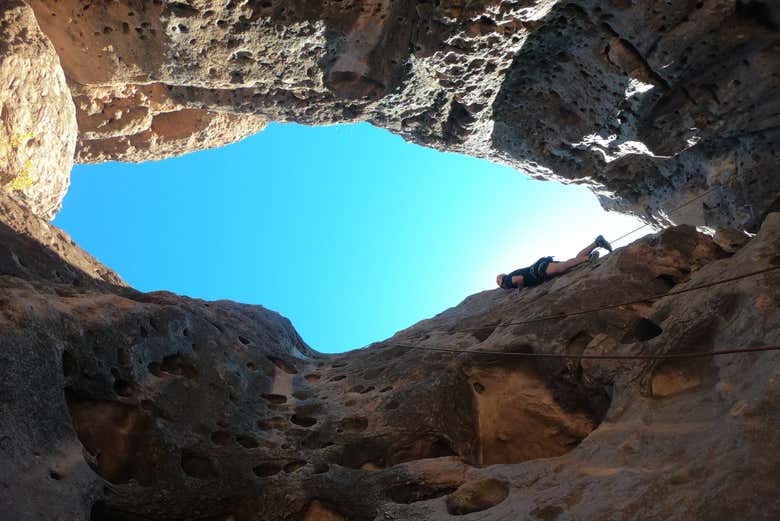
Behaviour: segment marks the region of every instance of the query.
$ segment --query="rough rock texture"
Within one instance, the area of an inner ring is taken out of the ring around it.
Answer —
[[[215,112],[198,108],[191,108],[186,104],[175,102],[168,97],[166,86],[160,83],[146,85],[123,85],[119,87],[91,88],[72,84],[76,104],[81,142],[75,159],[84,164],[111,160],[130,161],[155,160],[178,155],[189,151],[222,146],[239,140],[263,130],[269,120],[261,115],[238,115]]]
[[[780,177],[774,174],[780,136],[780,3],[754,0],[627,1],[623,0],[535,1],[497,0],[304,0],[154,1],[30,0],[42,27],[55,44],[74,92],[79,115],[79,161],[143,160],[226,143],[260,129],[268,121],[293,121],[315,124],[367,120],[417,143],[505,162],[535,177],[585,183],[601,196],[603,205],[667,224],[670,210],[695,196],[708,195],[672,217],[675,222],[756,230],[767,212],[779,210]]]
[[[366,348],[332,357],[311,351],[286,319],[261,307],[224,301],[206,302],[163,292],[144,294],[128,288],[41,219],[27,215],[24,226],[38,235],[6,233],[0,246],[0,328],[0,512],[3,518],[110,521],[165,520],[443,520],[455,515],[477,519],[677,520],[776,519],[780,514],[780,352],[700,359],[693,362],[527,360],[472,352],[670,353],[780,343],[780,271],[662,300],[558,320],[503,327],[505,323],[685,288],[780,264],[780,213],[769,214],[759,234],[731,256],[693,228],[683,225],[640,240],[603,259],[535,288],[518,293],[492,290],[473,295],[459,305]],[[19,229],[19,207],[4,202],[0,212],[8,230]],[[398,345],[462,348],[461,354],[406,349]]]
[[[74,105],[57,55],[51,43],[38,26],[33,11],[20,0],[4,0],[0,6],[0,190],[20,198],[37,214],[51,218],[59,209],[68,187],[77,135],[77,125]]]
[[[780,352],[767,352],[683,361],[528,359],[494,353],[654,354],[780,344],[780,270],[685,294],[557,320],[509,323],[708,284],[759,269],[780,267],[780,214],[777,210],[780,178],[774,174],[778,126],[778,4],[719,0],[681,2],[460,0],[444,1],[231,0],[219,2],[31,0],[38,22],[55,46],[76,102],[80,161],[141,160],[222,144],[262,128],[267,121],[329,122],[368,120],[425,145],[501,160],[537,176],[590,183],[609,205],[665,222],[672,207],[696,194],[708,194],[673,219],[722,229],[714,240],[684,225],[649,236],[541,286],[521,292],[486,291],[365,349],[336,356],[321,355],[305,344],[287,319],[260,306],[198,300],[163,292],[140,294],[46,221],[61,185],[41,184],[21,203],[0,192],[0,520],[169,521],[394,521],[463,519],[553,521],[779,519],[780,510]],[[24,141],[57,166],[71,161],[74,126],[71,98],[51,50],[24,5],[12,0],[0,7],[2,122],[40,124],[41,141]],[[729,228],[759,231],[752,239]]]

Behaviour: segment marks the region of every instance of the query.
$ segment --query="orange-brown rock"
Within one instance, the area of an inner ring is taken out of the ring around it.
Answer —
[[[128,85],[90,88],[86,86],[73,85],[74,99],[76,103],[81,142],[76,155],[77,162],[92,163],[111,160],[130,161],[157,160],[195,150],[222,146],[239,140],[263,130],[269,120],[261,115],[240,115],[216,112],[199,108],[191,108],[188,104],[178,103],[168,97],[166,86],[160,83],[145,85]]]
[[[0,190],[20,199],[39,215],[52,218],[59,209],[68,187],[76,142],[77,128],[74,106],[58,56],[48,39],[39,28],[32,9],[20,0],[4,0],[0,8]]]
[[[775,352],[705,358],[692,361],[535,359],[505,356],[500,353],[667,354],[780,343],[780,270],[666,298],[566,318],[511,325],[530,319],[689,288],[780,265],[780,213],[769,214],[757,236],[731,255],[691,227],[677,227],[644,238],[598,261],[522,293],[491,290],[471,296],[455,307],[361,350],[327,356],[308,348],[285,318],[263,308],[225,301],[207,302],[163,292],[143,294],[126,287],[47,223],[12,202],[1,206],[6,232],[0,248],[0,362],[2,369],[0,440],[0,509],[8,519],[117,520],[442,520],[476,511],[484,520],[515,519],[772,519],[780,515],[777,452],[780,356]],[[19,235],[18,211],[27,212],[24,226],[38,235]],[[457,353],[425,350],[442,347],[457,349]]]
[[[74,93],[80,129],[77,157],[80,162],[152,160],[227,143],[262,129],[267,121],[292,121],[310,124],[369,121],[416,143],[505,162],[536,178],[572,180],[592,187],[607,208],[634,213],[648,220],[756,230],[768,212],[779,210],[780,178],[774,174],[780,137],[780,42],[780,3],[757,0],[716,0],[683,2],[458,0],[306,0],[154,1],[29,0],[45,33],[53,40]],[[697,202],[670,216],[669,211],[699,195]]]
[[[0,8],[0,122],[30,127],[41,136],[24,140],[47,167],[20,199],[0,192],[0,519],[78,521],[393,521],[467,519],[703,521],[780,518],[780,353],[776,351],[687,359],[532,358],[525,355],[670,355],[780,343],[780,221],[777,175],[778,6],[758,1],[660,2],[366,1],[30,0],[39,24],[20,0],[7,0]],[[721,229],[714,240],[685,225],[665,229],[535,288],[516,292],[488,290],[365,349],[325,356],[305,344],[287,319],[260,306],[136,291],[46,221],[64,193],[78,121],[79,161],[142,160],[223,144],[261,129],[269,120],[320,123],[368,120],[422,144],[500,160],[537,176],[589,183],[606,204],[664,223],[671,208],[702,194],[673,219]],[[5,160],[18,165],[23,155],[17,143]],[[20,176],[3,165],[3,183]],[[594,307],[600,311],[549,318]],[[728,228],[758,232],[753,238]],[[760,269],[761,275],[729,280]]]

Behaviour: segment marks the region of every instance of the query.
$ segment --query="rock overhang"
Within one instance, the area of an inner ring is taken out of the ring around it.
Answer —
[[[0,315],[9,419],[0,435],[7,464],[0,480],[18,501],[1,505],[20,519],[39,517],[189,519],[438,519],[484,509],[486,518],[516,517],[602,519],[619,513],[664,518],[774,517],[776,492],[777,356],[717,358],[703,364],[551,361],[510,363],[500,358],[425,352],[426,345],[500,351],[613,352],[698,350],[777,339],[776,274],[654,304],[636,304],[570,322],[550,322],[532,327],[497,327],[526,313],[530,302],[552,312],[593,301],[727,278],[746,268],[778,264],[777,178],[767,173],[777,144],[772,114],[777,77],[775,8],[760,1],[661,7],[607,3],[420,2],[311,3],[231,2],[215,9],[198,2],[52,2],[30,1],[63,66],[77,107],[81,161],[162,157],[198,143],[218,145],[259,129],[269,120],[316,122],[369,120],[422,144],[502,160],[536,175],[588,180],[619,198],[610,203],[662,222],[669,208],[717,186],[717,193],[681,217],[686,222],[763,230],[754,239],[727,252],[689,227],[673,228],[524,295],[485,292],[365,350],[330,357],[311,351],[284,318],[262,308],[134,291],[55,228],[4,196],[1,200],[3,227]],[[201,64],[195,56],[199,42],[215,52]],[[261,54],[250,37],[267,29]],[[72,157],[65,145],[52,148],[56,157]],[[114,47],[91,55],[101,38]]]

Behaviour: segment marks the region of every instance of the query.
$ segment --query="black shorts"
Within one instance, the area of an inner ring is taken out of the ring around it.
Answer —
[[[551,278],[546,275],[547,268],[552,261],[553,263],[553,257],[543,257],[530,266],[516,270],[509,274],[510,276],[523,275],[523,286],[528,287],[536,286]]]

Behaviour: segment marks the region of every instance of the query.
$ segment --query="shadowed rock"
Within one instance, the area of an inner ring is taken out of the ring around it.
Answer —
[[[24,252],[27,268],[7,262],[0,277],[0,356],[4,373],[2,403],[8,419],[0,424],[2,509],[20,520],[44,518],[92,519],[350,519],[447,519],[450,515],[482,510],[484,519],[569,517],[594,521],[608,517],[696,511],[700,519],[775,516],[777,452],[774,447],[780,363],[775,353],[720,357],[695,361],[525,359],[498,355],[528,352],[601,354],[674,353],[777,342],[778,272],[664,299],[557,320],[505,326],[531,317],[530,313],[556,314],[712,282],[775,264],[780,255],[780,214],[770,214],[758,235],[731,256],[691,227],[677,227],[642,239],[601,260],[521,293],[492,290],[472,295],[457,306],[367,348],[334,356],[318,354],[303,342],[286,319],[259,306],[191,299],[164,292],[141,294],[121,285],[63,234],[27,212],[25,221],[14,220],[18,206],[4,201],[7,238],[0,245],[0,259]],[[458,346],[460,354],[425,351],[425,347]],[[14,234],[14,229],[49,230],[33,237]],[[656,495],[659,486],[686,493]],[[66,281],[50,273],[71,273]]]

